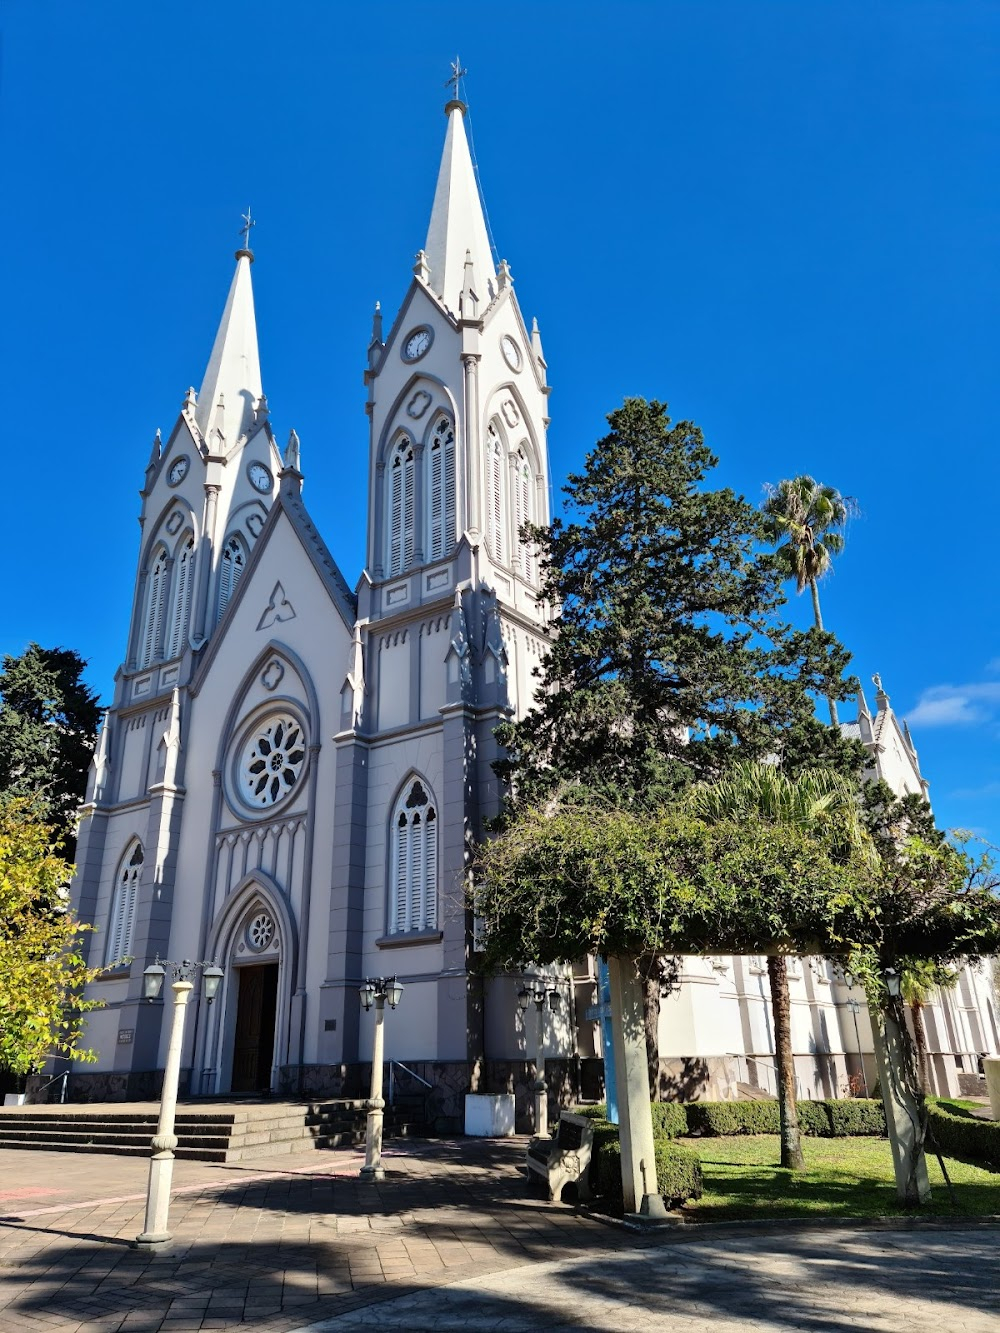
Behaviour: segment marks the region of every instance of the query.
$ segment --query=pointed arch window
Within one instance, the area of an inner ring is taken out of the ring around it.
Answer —
[[[137,667],[141,669],[149,666],[160,649],[163,632],[163,622],[165,614],[169,566],[167,551],[160,546],[153,556],[148,568],[142,626],[142,633],[138,654]]]
[[[130,954],[137,899],[144,857],[142,845],[137,840],[127,850],[117,871],[105,959],[106,967],[122,963]]]
[[[413,445],[409,437],[404,436],[399,442],[393,454],[389,470],[389,535],[388,572],[390,576],[401,573],[413,564],[414,544],[415,465]]]
[[[247,563],[247,549],[240,536],[234,535],[228,539],[223,550],[221,561],[217,621],[222,617],[235,591]]]
[[[442,558],[450,549],[454,538],[455,518],[455,439],[453,423],[446,417],[442,417],[435,426],[430,441],[429,527],[428,558],[433,561]]]
[[[533,517],[531,503],[531,474],[525,450],[522,446],[517,452],[514,461],[515,536],[517,555],[517,571],[530,581],[533,576],[533,554],[531,544],[521,538],[521,530],[525,524],[532,522]]]
[[[506,468],[504,444],[496,424],[491,422],[488,428],[487,465],[487,516],[489,528],[489,547],[492,558],[498,565],[505,562],[507,549],[506,533],[507,511],[505,489],[505,476]]]
[[[190,610],[194,569],[194,537],[189,534],[182,542],[174,561],[173,586],[169,627],[169,643],[165,655],[167,659],[175,658],[183,651]]]
[[[438,818],[435,803],[425,784],[418,778],[409,783],[394,808],[390,830],[391,862],[389,934],[435,928],[437,920],[438,875]]]

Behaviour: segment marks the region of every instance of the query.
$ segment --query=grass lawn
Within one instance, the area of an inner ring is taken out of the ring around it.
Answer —
[[[803,1138],[806,1171],[794,1172],[780,1169],[779,1137],[768,1135],[679,1139],[682,1144],[695,1150],[701,1159],[705,1184],[703,1198],[686,1206],[685,1211],[702,1221],[773,1217],[869,1217],[911,1213],[897,1203],[889,1141],[869,1138]],[[960,1216],[1000,1215],[1000,1174],[947,1157],[946,1164],[958,1201],[958,1209],[952,1207],[937,1159],[928,1154],[928,1166],[933,1195],[932,1204],[919,1210],[921,1215]]]

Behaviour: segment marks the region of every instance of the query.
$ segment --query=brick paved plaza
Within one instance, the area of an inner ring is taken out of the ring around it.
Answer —
[[[386,1152],[387,1180],[365,1185],[356,1178],[362,1155],[348,1150],[225,1165],[177,1162],[171,1223],[177,1242],[167,1254],[148,1256],[128,1248],[142,1224],[146,1163],[143,1159],[5,1150],[0,1155],[0,1329],[151,1333],[251,1325],[266,1330],[436,1329],[721,1330],[806,1329],[827,1333],[850,1329],[995,1332],[1000,1326],[997,1286],[1000,1228],[994,1226],[682,1227],[640,1238],[613,1222],[527,1195],[520,1169],[524,1140],[415,1142]]]

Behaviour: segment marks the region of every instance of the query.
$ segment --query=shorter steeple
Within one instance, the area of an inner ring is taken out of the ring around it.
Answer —
[[[236,252],[237,265],[222,318],[195,407],[195,419],[203,437],[215,447],[212,435],[215,430],[221,431],[229,448],[250,429],[254,419],[254,409],[262,394],[262,387],[250,266],[253,261],[253,253],[245,246]],[[225,401],[225,424],[220,421],[219,404]]]
[[[471,263],[472,286],[477,296],[480,310],[484,310],[497,292],[496,276],[484,213],[477,185],[464,123],[467,105],[455,96],[445,107],[448,125],[424,252],[429,272],[429,285],[453,314],[458,315],[460,297],[466,284],[466,255]]]

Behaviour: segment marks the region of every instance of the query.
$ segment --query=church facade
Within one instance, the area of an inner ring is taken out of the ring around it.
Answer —
[[[518,536],[524,521],[548,522],[548,385],[540,335],[523,319],[506,262],[494,264],[464,127],[464,103],[447,104],[447,130],[428,232],[402,305],[389,329],[376,310],[366,372],[369,437],[368,538],[365,569],[353,587],[337,567],[303,502],[300,445],[294,433],[280,450],[262,388],[249,251],[242,248],[201,390],[189,391],[170,437],[156,440],[144,477],[136,588],[124,657],[93,763],[79,834],[74,905],[97,929],[87,938],[91,964],[107,969],[90,993],[105,1005],[89,1015],[85,1040],[99,1060],[73,1069],[72,1096],[111,1100],[155,1094],[168,1039],[164,1003],[143,1000],[143,969],[157,958],[217,962],[225,973],[218,998],[209,1004],[196,978],[185,1035],[182,1083],[189,1094],[363,1095],[373,1016],[362,1011],[357,990],[366,977],[397,976],[406,989],[386,1028],[386,1058],[429,1087],[430,1112],[440,1125],[460,1126],[464,1092],[516,1090],[526,1115],[533,1044],[516,1001],[523,977],[482,980],[475,967],[474,923],[465,896],[469,849],[499,805],[493,727],[528,708],[547,629],[534,552]],[[662,1005],[661,1051],[667,1088],[699,1095],[735,1096],[741,1081],[768,1087],[769,1029],[760,959],[687,959],[678,991]],[[805,960],[792,987],[803,1093],[832,1096],[846,1088],[858,1046],[871,1048],[866,1020],[855,1030],[845,982]],[[547,1014],[544,1041],[552,1090],[599,1092],[599,1038],[585,1011],[595,998],[592,967],[587,962],[545,978],[561,1002]],[[933,1030],[941,1052],[941,1088],[954,1087],[956,1063],[1000,1046],[991,990],[983,974],[970,974],[961,1002]],[[920,782],[915,755],[885,704],[855,723],[879,773],[899,761],[898,783]]]

